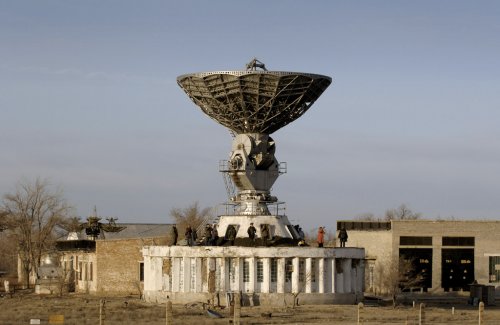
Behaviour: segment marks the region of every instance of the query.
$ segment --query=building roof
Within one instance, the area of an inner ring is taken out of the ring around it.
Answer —
[[[104,239],[115,239],[138,238],[142,238],[163,236],[167,236],[171,228],[172,224],[148,224],[126,223],[117,223],[117,226],[126,228],[121,231],[116,233],[106,232],[104,234]]]
[[[126,228],[118,232],[106,232],[102,231],[98,239],[122,239],[143,238],[164,236],[168,235],[171,228],[172,224],[156,224],[126,223],[116,223],[116,227],[124,227]],[[89,239],[84,230],[83,230],[78,233],[78,239],[83,240]]]

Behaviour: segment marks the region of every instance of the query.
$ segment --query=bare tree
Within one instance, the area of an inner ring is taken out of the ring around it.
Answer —
[[[1,209],[7,217],[9,227],[14,234],[18,242],[19,257],[23,268],[23,272],[26,278],[26,284],[29,288],[29,276],[33,273],[37,273],[43,254],[47,252],[52,247],[54,240],[54,233],[55,227],[63,222],[69,214],[70,210],[69,206],[63,198],[60,190],[51,191],[48,182],[44,180],[36,179],[34,183],[24,182],[20,182],[17,187],[16,192],[4,195]]]
[[[395,220],[416,220],[421,218],[421,214],[419,213],[415,213],[408,207],[404,204],[401,204],[398,208],[394,209],[390,209],[386,211],[385,215],[385,219],[386,221]]]
[[[0,210],[0,232],[2,232],[8,229],[8,223],[7,218],[8,220],[8,215],[6,211]]]
[[[80,217],[74,216],[66,219],[58,226],[67,232],[67,233],[76,232],[80,232],[82,229],[82,221]]]
[[[179,234],[183,234],[188,226],[195,230],[199,229],[202,224],[207,221],[210,217],[210,212],[211,208],[207,207],[202,209],[199,206],[198,202],[194,202],[194,203],[183,209],[177,208],[173,208],[170,212],[170,216],[174,219],[178,229]]]
[[[14,234],[9,230],[0,233],[0,271],[5,271],[7,276],[15,276],[17,269],[17,242]]]
[[[372,213],[364,213],[360,215],[359,215],[354,218],[354,220],[363,221],[378,221],[381,219],[377,217]]]
[[[385,264],[378,264],[377,267],[376,272],[380,288],[384,290],[391,298],[393,303],[394,308],[397,304],[398,295],[404,290],[421,285],[423,279],[422,274],[415,273],[414,261],[400,256],[399,260],[391,259],[391,263]]]

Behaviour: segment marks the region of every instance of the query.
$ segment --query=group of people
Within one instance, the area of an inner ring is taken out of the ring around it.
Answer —
[[[215,246],[219,244],[219,236],[216,224],[210,225],[211,224],[206,224],[202,241],[205,246]],[[185,233],[185,238],[189,247],[197,244],[197,231],[189,226],[187,226]],[[270,235],[269,226],[261,223],[260,228],[262,242],[264,246],[267,246],[270,239]],[[232,247],[236,239],[237,231],[233,225],[229,225],[226,234],[226,238],[229,242]],[[255,245],[257,237],[257,230],[252,222],[247,230],[247,233],[252,245]],[[338,237],[340,241],[340,247],[345,247],[348,237],[346,229],[343,226],[339,231]],[[318,247],[324,247],[325,233],[325,227],[319,227],[317,235],[317,241]],[[173,245],[177,245],[178,235],[178,231],[175,224],[171,229],[171,236],[173,241]],[[304,241],[305,235],[300,226],[294,225],[295,229],[299,236],[299,243]]]
[[[203,234],[202,241],[203,245],[208,246],[214,246],[218,244],[219,237],[217,228],[217,224],[209,225],[211,224],[206,224]],[[186,226],[185,236],[188,246],[192,246],[197,245],[198,236],[197,231],[190,226]]]
[[[270,234],[269,225],[265,224],[261,224],[260,226],[260,230],[262,243],[264,246],[268,246],[268,242],[271,238]],[[256,242],[257,236],[257,230],[252,222],[250,225],[247,230],[247,233],[252,245],[254,246]]]
[[[340,241],[340,247],[345,247],[348,237],[347,231],[343,226],[339,231],[338,237]],[[319,227],[318,231],[317,238],[318,247],[323,247],[324,243],[325,227]]]
[[[210,225],[211,224],[206,224],[204,232],[204,242],[205,246],[216,246],[219,238],[218,232],[216,224]]]

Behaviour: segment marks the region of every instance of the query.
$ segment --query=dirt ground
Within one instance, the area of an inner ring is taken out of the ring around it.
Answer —
[[[68,294],[63,297],[51,296],[42,296],[26,292],[16,292],[12,297],[4,296],[0,298],[0,325],[16,324],[30,324],[30,319],[40,319],[40,324],[49,324],[49,317],[56,315],[64,315],[64,324],[99,324],[99,307],[101,299],[105,299],[105,325],[131,324],[144,324],[153,325],[166,323],[165,312],[165,305],[146,303],[135,297],[101,297],[93,295]],[[467,305],[466,297],[460,297],[440,299],[439,297],[421,297],[416,303],[417,308],[413,308],[413,298],[409,297],[406,304],[393,308],[383,303],[367,300],[360,312],[361,324],[418,324],[420,302],[425,301],[425,324],[478,324],[478,307]],[[318,305],[308,306],[273,308],[263,306],[241,308],[241,324],[357,324],[358,305]],[[229,324],[229,309],[221,308],[214,309],[225,317],[218,319],[209,317],[201,302],[188,305],[173,305],[174,324]],[[500,324],[500,306],[486,306],[483,316],[483,324]],[[453,316],[452,307],[456,308]]]

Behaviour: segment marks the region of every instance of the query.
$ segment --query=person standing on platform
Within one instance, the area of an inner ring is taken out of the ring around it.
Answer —
[[[190,226],[187,226],[185,233],[185,238],[187,242],[188,246],[193,246],[192,235],[192,230]]]
[[[175,224],[173,224],[171,228],[171,235],[173,244],[172,244],[173,246],[177,245],[178,235],[178,231]]]
[[[248,234],[252,244],[253,245],[255,241],[256,233],[256,229],[253,225],[253,223],[250,223],[250,225],[247,231]]]
[[[340,239],[340,242],[341,246],[339,247],[345,247],[348,237],[348,235],[346,229],[343,227],[342,227],[339,232],[338,238]]]
[[[204,244],[207,246],[211,245],[212,239],[212,226],[211,228],[210,224],[206,224],[205,228],[204,237]]]
[[[227,236],[227,240],[229,241],[231,246],[234,246],[235,239],[237,234],[237,232],[234,226],[233,225],[229,225],[227,229],[226,236]]]
[[[193,228],[191,232],[191,238],[192,246],[196,246],[197,244],[197,230]]]
[[[218,235],[217,225],[215,224],[214,223],[212,227],[211,238],[211,245],[213,246],[217,246],[219,236]]]
[[[267,247],[268,245],[268,241],[270,238],[269,230],[269,226],[267,224],[263,224],[262,226],[261,224],[261,236],[263,244],[263,245]]]
[[[324,229],[323,227],[319,227],[318,231],[317,238],[318,247],[323,247],[324,243]]]

